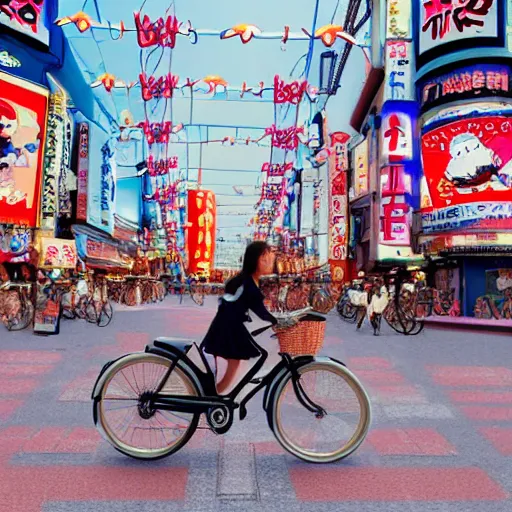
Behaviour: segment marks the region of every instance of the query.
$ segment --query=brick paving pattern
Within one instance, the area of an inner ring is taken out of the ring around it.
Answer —
[[[112,324],[103,330],[79,321],[63,322],[59,337],[37,337],[28,332],[2,333],[0,349],[0,512],[172,511],[211,512],[223,511],[352,512],[504,512],[512,509],[512,356],[509,337],[475,332],[451,332],[428,329],[417,337],[401,337],[383,328],[383,336],[374,338],[368,325],[357,333],[354,326],[343,323],[333,314],[329,317],[324,353],[346,362],[367,388],[373,404],[373,425],[366,441],[352,457],[333,465],[321,466],[306,464],[285,453],[269,431],[259,395],[250,404],[247,420],[235,423],[228,435],[221,437],[199,429],[188,445],[174,456],[155,462],[140,462],[121,455],[101,439],[92,422],[91,390],[100,368],[108,360],[127,352],[141,350],[151,338],[164,335],[200,339],[215,312],[215,299],[202,308],[170,298],[160,305],[129,309],[120,307]],[[270,350],[275,342],[268,337],[260,342]],[[276,360],[275,350],[269,365]]]

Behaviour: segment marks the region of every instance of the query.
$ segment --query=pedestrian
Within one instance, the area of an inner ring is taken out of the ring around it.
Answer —
[[[380,330],[382,315],[388,304],[389,300],[388,292],[383,280],[379,278],[374,285],[372,297],[368,309],[368,317],[374,330],[374,335],[377,336],[380,334]]]
[[[261,355],[259,348],[244,323],[251,321],[247,310],[252,310],[258,317],[275,325],[278,321],[266,308],[264,304],[264,297],[259,288],[259,280],[262,276],[271,274],[273,270],[275,257],[271,247],[262,241],[256,241],[247,246],[244,257],[242,271],[225,284],[225,293],[219,302],[219,307],[216,315],[201,345],[205,352],[214,356],[227,360],[227,368],[223,377],[217,384],[217,390],[219,394],[225,392],[234,380],[241,360],[247,360]]]

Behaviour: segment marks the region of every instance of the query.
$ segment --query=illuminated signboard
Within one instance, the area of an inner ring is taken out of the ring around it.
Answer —
[[[412,66],[413,58],[412,43],[408,41],[386,41],[386,63],[385,94],[385,99],[398,100],[414,100],[414,90],[412,76]]]
[[[407,39],[411,37],[411,0],[388,0],[387,5],[387,24],[386,39]]]
[[[421,142],[424,173],[421,196],[421,206],[424,232],[444,231],[464,228],[497,229],[501,227],[512,228],[512,138],[512,118],[503,116],[484,116],[477,118],[471,118],[453,122],[423,134]]]
[[[398,101],[389,101],[384,104],[381,112],[382,124],[380,131],[381,165],[387,165],[411,160],[413,157],[413,120],[417,115],[417,108],[415,102]]]
[[[473,47],[492,46],[504,46],[504,29],[503,25],[505,0],[422,0],[417,2],[417,24],[419,64],[422,65],[429,60],[451,51]]]
[[[406,246],[410,245],[410,231],[412,210],[406,200],[406,194],[411,195],[411,177],[406,174],[403,166],[392,166],[382,169],[380,179],[380,220],[379,243],[386,245],[399,245]]]
[[[422,110],[445,104],[449,102],[466,99],[483,98],[495,96],[500,97],[512,97],[512,75],[509,66],[498,64],[479,64],[457,69],[435,78],[422,81],[419,90],[419,99]]]

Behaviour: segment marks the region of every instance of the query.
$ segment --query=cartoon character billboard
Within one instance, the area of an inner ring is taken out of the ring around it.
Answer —
[[[509,220],[510,205],[512,201],[512,118],[503,116],[486,116],[456,121],[434,129],[422,135],[422,153],[424,174],[421,196],[421,205],[424,231],[459,229],[463,227],[511,227]]]
[[[0,224],[18,224],[34,227],[38,226],[43,155],[48,104],[48,92],[43,88],[0,72]]]

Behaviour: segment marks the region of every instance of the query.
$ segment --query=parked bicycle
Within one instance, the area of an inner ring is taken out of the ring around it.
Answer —
[[[258,345],[261,354],[257,362],[230,393],[222,395],[217,394],[215,374],[209,359],[195,343],[171,338],[158,338],[146,347],[145,352],[128,354],[106,364],[100,372],[92,393],[94,423],[105,438],[114,448],[126,455],[141,459],[157,459],[174,453],[186,445],[198,427],[201,414],[205,414],[208,427],[218,434],[224,434],[232,427],[236,409],[241,421],[247,417],[247,404],[259,391],[264,390],[263,405],[269,426],[278,441],[288,452],[307,462],[328,463],[347,457],[359,447],[367,435],[371,419],[370,399],[356,376],[341,362],[329,357],[302,356],[294,357],[281,352],[281,359],[267,375],[259,379],[253,379],[263,366],[269,354]],[[251,383],[256,385],[242,400],[237,401],[238,396]],[[257,337],[270,327],[264,327],[252,332]]]
[[[19,283],[6,281],[0,288],[0,310],[2,313],[2,321],[5,327],[10,331],[17,331],[25,329],[32,323],[34,316],[34,305],[31,298],[32,283]]]
[[[180,303],[181,305],[184,299],[184,295],[188,294],[195,303],[200,306],[204,306],[204,293],[199,283],[193,278],[189,276],[181,286],[180,289]]]
[[[108,287],[106,278],[102,276],[97,278],[91,283],[91,287],[85,308],[86,315],[85,318],[90,323],[95,323],[100,327],[105,327],[109,325],[112,320],[114,312],[113,308],[108,296]]]

